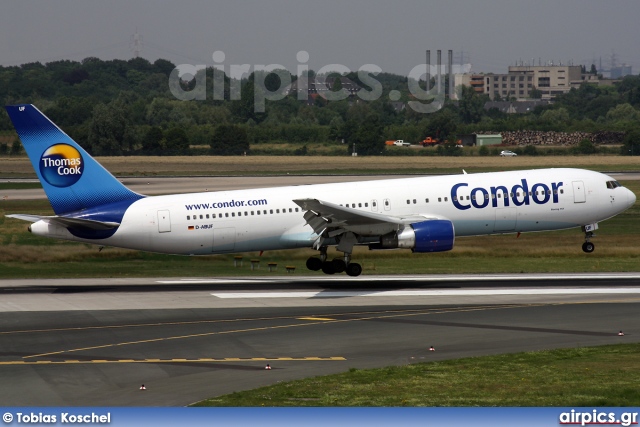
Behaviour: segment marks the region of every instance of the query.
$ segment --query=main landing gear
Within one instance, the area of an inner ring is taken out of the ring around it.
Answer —
[[[309,270],[315,271],[322,270],[323,273],[328,274],[333,274],[346,272],[347,275],[354,277],[359,276],[362,272],[362,268],[360,264],[350,262],[351,253],[344,253],[344,258],[335,258],[332,260],[327,260],[327,247],[322,247],[320,250],[320,258],[315,257],[311,257],[307,260],[306,265]]]

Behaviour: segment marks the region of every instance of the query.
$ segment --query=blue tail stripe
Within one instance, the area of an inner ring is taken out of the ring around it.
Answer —
[[[53,123],[33,105],[17,105],[5,107],[8,113],[55,213],[60,215],[92,208],[107,204],[125,201],[134,201],[144,197],[128,189],[97,162],[81,147]]]

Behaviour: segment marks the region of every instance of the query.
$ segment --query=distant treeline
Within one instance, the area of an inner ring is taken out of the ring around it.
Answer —
[[[191,81],[178,81],[182,91],[194,87],[200,77],[208,82],[206,100],[180,101],[170,91],[170,77],[176,68],[170,61],[159,59],[152,63],[142,58],[106,61],[91,57],[81,61],[57,61],[44,64],[36,63],[0,68],[0,97],[4,104],[33,103],[90,152],[95,155],[126,155],[149,154],[166,155],[203,154],[232,155],[257,153],[264,154],[275,144],[297,144],[296,155],[315,152],[314,147],[321,146],[332,152],[352,153],[354,143],[359,155],[397,154],[385,149],[384,140],[401,139],[415,144],[428,136],[455,142],[456,135],[491,131],[618,132],[625,134],[622,154],[640,154],[640,84],[640,76],[627,76],[621,83],[602,87],[586,84],[556,99],[552,105],[542,106],[524,115],[505,114],[496,109],[484,110],[487,98],[466,87],[458,88],[462,100],[455,102],[446,101],[444,107],[434,113],[424,114],[407,107],[406,102],[414,100],[406,77],[385,73],[374,76],[381,86],[382,95],[371,102],[355,96],[339,101],[328,101],[318,95],[309,102],[299,100],[295,91],[278,101],[267,101],[264,113],[255,111],[254,100],[259,89],[254,73],[234,82],[224,75],[225,87],[223,99],[214,99],[211,83],[214,78],[214,69],[201,70]],[[14,131],[4,110],[0,117],[0,154],[16,152],[19,146],[5,140]],[[258,78],[260,83],[280,91],[280,78],[274,73]],[[370,83],[351,72],[346,77],[370,91]],[[229,88],[233,85],[240,88],[239,97],[230,95]],[[454,154],[456,150],[441,149],[442,154]],[[330,90],[341,89],[337,83]]]

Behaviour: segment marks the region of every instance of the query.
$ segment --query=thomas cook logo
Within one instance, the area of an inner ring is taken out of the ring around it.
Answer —
[[[40,161],[40,171],[43,178],[50,184],[56,187],[67,187],[76,183],[82,175],[84,167],[84,163],[81,155],[76,148],[66,144],[60,143],[48,148],[42,155]]]

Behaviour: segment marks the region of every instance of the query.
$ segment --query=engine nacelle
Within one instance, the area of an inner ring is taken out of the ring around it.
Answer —
[[[369,249],[392,249],[399,248],[410,249],[414,252],[438,252],[451,250],[454,246],[455,234],[452,222],[447,220],[430,220],[412,224],[400,231],[386,234],[381,237],[379,243],[369,245]]]

